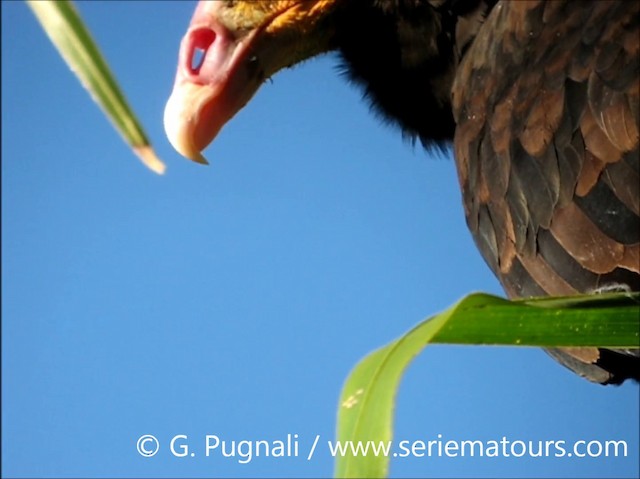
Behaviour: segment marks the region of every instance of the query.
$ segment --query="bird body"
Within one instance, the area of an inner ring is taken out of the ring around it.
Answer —
[[[617,290],[640,291],[640,159],[639,155],[640,27],[640,2],[626,1],[596,2],[555,1],[437,0],[281,0],[269,2],[200,2],[182,44],[176,84],[164,116],[169,139],[184,156],[203,162],[200,152],[226,123],[251,97],[263,81],[281,69],[323,52],[338,50],[349,79],[362,86],[374,109],[387,121],[397,124],[405,137],[417,139],[428,149],[443,148],[452,142],[467,223],[480,252],[511,298]],[[640,375],[639,350],[563,349],[548,351],[563,364],[593,382],[617,384]],[[195,49],[205,52],[200,65],[192,64]]]
[[[640,291],[640,190],[638,136],[639,72],[639,2],[592,2],[579,6],[572,2],[535,2],[501,2],[494,8],[460,64],[453,86],[453,110],[457,127],[454,140],[456,161],[468,225],[483,256],[511,298],[550,295],[567,295],[613,289]],[[550,351],[552,355],[585,377],[600,383],[618,383],[625,377],[638,377],[640,366],[637,352],[583,349]]]

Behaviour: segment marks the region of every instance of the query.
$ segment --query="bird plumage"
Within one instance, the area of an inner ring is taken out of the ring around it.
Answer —
[[[640,237],[638,155],[638,69],[640,57],[638,38],[638,2],[585,2],[502,2],[495,7],[460,64],[453,87],[453,110],[457,125],[454,144],[467,221],[478,247],[510,297],[573,294],[611,288],[640,289]],[[602,355],[592,350],[591,356],[577,350],[569,366],[597,382],[619,382],[624,375],[616,374],[617,364],[629,374],[630,354],[626,351]],[[560,360],[573,351],[552,352]],[[637,360],[635,378],[640,372]]]
[[[640,2],[619,1],[615,2],[456,0],[282,0],[270,2],[229,1],[199,4],[186,40],[209,35],[202,67],[190,66],[192,48],[184,39],[174,94],[164,120],[171,126],[177,110],[181,119],[179,128],[166,128],[180,151],[193,158],[269,76],[280,69],[329,50],[339,51],[348,79],[360,85],[376,111],[386,120],[397,124],[406,137],[418,139],[428,148],[441,147],[452,142],[468,226],[480,251],[510,297],[565,295],[609,289],[640,290],[640,163],[638,150],[640,69]],[[616,384],[640,375],[638,350],[600,350],[592,348],[550,350],[561,363],[593,382]],[[202,107],[191,107],[180,94],[184,85],[196,90],[209,89]]]

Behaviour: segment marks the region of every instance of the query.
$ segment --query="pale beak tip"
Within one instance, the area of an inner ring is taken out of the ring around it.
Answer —
[[[195,141],[194,136],[194,119],[190,114],[186,114],[184,106],[184,96],[173,92],[166,105],[164,113],[164,124],[165,132],[169,141],[175,150],[183,156],[199,164],[208,165],[209,163],[202,154],[199,148],[194,145]]]

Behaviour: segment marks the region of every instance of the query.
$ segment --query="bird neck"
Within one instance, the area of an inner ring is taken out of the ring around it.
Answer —
[[[419,139],[426,148],[444,148],[453,138],[455,127],[451,105],[451,88],[456,69],[466,46],[473,39],[494,0],[478,0],[463,2],[456,0],[435,0],[428,2],[413,0],[373,0],[369,2],[355,0],[344,10],[336,29],[337,46],[343,61],[342,67],[350,81],[364,88],[364,96],[385,120],[400,127],[404,137],[414,140]]]

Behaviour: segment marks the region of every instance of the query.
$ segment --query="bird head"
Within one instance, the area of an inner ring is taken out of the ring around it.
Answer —
[[[200,1],[195,11],[187,32],[181,42],[178,66],[173,90],[165,108],[164,119],[165,130],[172,145],[183,156],[200,163],[208,163],[201,152],[213,140],[220,130],[252,97],[264,81],[281,69],[333,48],[328,18],[337,7],[339,0],[303,0],[247,1],[226,0],[222,1]]]

